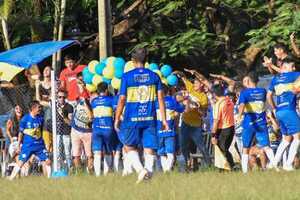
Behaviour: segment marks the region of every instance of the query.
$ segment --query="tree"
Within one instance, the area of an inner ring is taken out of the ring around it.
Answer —
[[[13,0],[3,0],[0,8],[1,14],[1,16],[2,32],[4,40],[5,47],[7,50],[12,48],[11,47],[8,32],[8,28],[7,21],[10,15],[14,5]]]

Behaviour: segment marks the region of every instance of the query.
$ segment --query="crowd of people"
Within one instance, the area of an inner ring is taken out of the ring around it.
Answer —
[[[246,72],[241,80],[235,80],[223,75],[212,74],[207,78],[195,70],[186,69],[174,72],[181,81],[175,88],[163,84],[157,74],[144,67],[147,54],[145,48],[137,49],[130,55],[136,68],[123,75],[120,90],[113,90],[105,81],[99,84],[96,92],[88,92],[82,80],[83,65],[76,65],[75,59],[67,55],[64,60],[66,67],[60,74],[56,90],[57,131],[56,142],[58,149],[58,169],[67,169],[71,173],[76,173],[83,170],[96,176],[105,175],[111,172],[121,172],[123,177],[136,171],[138,175],[138,182],[151,178],[155,171],[160,170],[167,172],[174,170],[175,166],[179,166],[180,171],[187,171],[198,162],[189,156],[199,150],[202,168],[211,167],[214,159],[209,152],[204,142],[204,131],[210,134],[212,145],[219,149],[227,164],[227,169],[234,171],[241,169],[245,173],[254,168],[292,171],[297,167],[297,154],[300,143],[300,120],[297,108],[297,83],[300,73],[295,71],[295,62],[284,46],[278,45],[274,47],[275,59],[264,57],[264,64],[274,76],[268,89],[261,88],[257,86],[259,79],[257,73],[253,71]],[[29,106],[29,114],[23,114],[21,107],[17,105],[12,116],[7,122],[7,149],[14,164],[9,179],[13,179],[20,173],[24,176],[28,175],[30,167],[35,159],[40,163],[45,175],[51,177],[51,163],[53,148],[51,133],[52,129],[51,112],[51,96],[50,67],[46,67],[43,72],[43,78],[36,82],[36,99]],[[237,149],[240,165],[232,154],[231,147]]]

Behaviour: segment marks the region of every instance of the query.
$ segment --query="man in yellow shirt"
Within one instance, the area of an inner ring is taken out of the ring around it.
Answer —
[[[180,138],[180,148],[186,162],[189,158],[189,145],[188,145],[191,141],[195,144],[202,154],[206,165],[211,165],[211,160],[209,156],[208,151],[205,146],[202,133],[202,124],[203,120],[202,119],[206,112],[208,104],[208,97],[203,91],[204,84],[198,78],[194,79],[193,83],[185,77],[184,73],[180,72],[174,72],[183,80],[187,92],[188,104],[184,113],[183,112]]]

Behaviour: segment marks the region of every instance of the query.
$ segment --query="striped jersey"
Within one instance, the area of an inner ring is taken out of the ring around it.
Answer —
[[[24,134],[23,137],[23,145],[28,146],[26,145],[30,146],[32,144],[44,144],[42,136],[43,118],[43,117],[39,115],[35,117],[32,117],[29,113],[22,118],[20,122],[20,126],[19,130]]]

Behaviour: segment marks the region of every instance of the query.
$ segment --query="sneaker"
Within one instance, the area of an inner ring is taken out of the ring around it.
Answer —
[[[139,174],[138,177],[138,179],[136,183],[138,184],[138,183],[142,182],[145,178],[147,176],[148,172],[146,169],[142,169]]]
[[[283,166],[283,170],[288,171],[293,171],[296,170],[292,167],[294,166],[288,165],[290,166],[287,165],[285,166]]]

